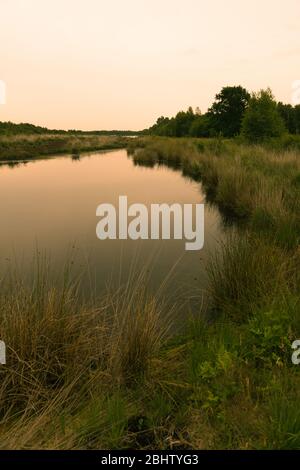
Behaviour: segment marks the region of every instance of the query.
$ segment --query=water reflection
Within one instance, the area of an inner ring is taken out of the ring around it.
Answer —
[[[76,155],[39,160],[10,167],[4,165],[0,167],[0,206],[1,220],[0,243],[0,273],[5,272],[8,262],[13,256],[25,269],[30,269],[30,261],[37,246],[42,250],[50,254],[52,262],[57,269],[61,267],[63,260],[72,253],[77,271],[88,265],[89,276],[84,276],[84,285],[92,284],[97,292],[101,292],[109,281],[118,284],[126,281],[133,271],[147,270],[149,277],[149,285],[154,289],[159,289],[167,278],[167,290],[171,296],[192,297],[207,285],[207,277],[204,268],[210,254],[222,236],[223,232],[221,219],[217,210],[207,205],[205,209],[205,241],[203,250],[194,252],[184,251],[185,240],[109,240],[101,241],[96,238],[96,208],[100,203],[108,202],[117,206],[119,195],[127,195],[129,204],[139,202],[148,206],[153,203],[199,203],[205,201],[200,184],[183,177],[180,172],[161,166],[149,168],[134,165],[132,160],[128,158],[125,150],[114,151],[94,153],[88,156]]]

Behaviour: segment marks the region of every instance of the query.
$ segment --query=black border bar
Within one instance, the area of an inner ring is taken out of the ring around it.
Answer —
[[[61,464],[71,468],[82,468],[85,464],[92,468],[97,468],[120,467],[126,469],[148,468],[152,467],[178,465],[182,467],[197,468],[212,468],[216,466],[222,470],[226,468],[234,469],[235,468],[249,469],[253,470],[253,466],[257,463],[269,466],[274,463],[280,466],[284,469],[295,461],[299,466],[300,458],[300,451],[282,451],[278,450],[270,451],[189,451],[145,451],[123,450],[115,451],[102,450],[51,451],[33,450],[8,451],[4,450],[0,452],[0,462],[1,468],[5,469],[5,464],[26,465],[26,468],[41,467],[41,465],[48,464],[54,465]]]

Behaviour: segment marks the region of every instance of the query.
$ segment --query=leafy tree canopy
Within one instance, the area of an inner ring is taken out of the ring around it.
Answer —
[[[286,129],[285,128],[284,122],[278,110],[277,104],[270,89],[262,90],[257,93],[253,93],[249,103],[249,105],[244,117],[242,125],[242,135],[248,140],[252,142],[257,142],[265,140],[272,137],[279,137],[283,135]]]
[[[222,89],[220,93],[215,96],[215,101],[208,112],[212,119],[212,125],[216,132],[216,133],[221,134],[226,137],[233,137],[239,134],[241,129],[242,120],[250,98],[250,95],[246,89],[240,86],[227,86]]]

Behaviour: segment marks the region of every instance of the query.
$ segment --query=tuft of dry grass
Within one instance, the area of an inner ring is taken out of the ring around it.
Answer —
[[[144,380],[153,358],[157,355],[163,340],[169,335],[170,319],[164,311],[164,307],[146,292],[143,285],[136,284],[134,289],[127,287],[121,288],[113,293],[109,292],[96,302],[89,303],[81,299],[77,283],[66,280],[55,285],[48,270],[43,266],[33,277],[33,282],[24,282],[22,278],[14,277],[2,287],[0,295],[0,337],[5,342],[7,350],[7,364],[0,367],[0,426],[3,437],[1,447],[9,448],[22,447],[25,442],[29,443],[38,431],[50,417],[68,410],[72,413],[81,408],[82,404],[97,391],[99,398],[104,399],[110,389],[116,390],[122,385]],[[16,426],[23,431],[11,441],[10,427],[15,431]],[[28,433],[28,438],[24,438],[24,428]]]
[[[285,294],[291,286],[290,282],[293,278],[295,267],[294,259],[278,247],[267,243],[248,233],[244,233],[242,237],[236,233],[232,233],[228,238],[211,257],[208,267],[208,271],[210,282],[210,293],[216,309],[237,320],[243,321],[260,307],[272,304],[273,299]]]

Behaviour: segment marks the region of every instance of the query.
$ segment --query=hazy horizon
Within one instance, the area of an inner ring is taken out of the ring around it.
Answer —
[[[51,128],[92,130],[111,129],[139,130],[151,126],[160,115],[171,116],[180,110],[198,106],[204,113],[222,87],[228,85],[242,85],[250,91],[270,87],[278,100],[291,103],[292,83],[300,77],[298,59],[300,52],[300,45],[297,21],[300,8],[298,0],[286,0],[284,4],[278,0],[253,1],[189,0],[144,1],[140,0],[115,1],[89,0],[84,1],[59,0],[2,0],[0,22],[1,60],[0,79],[6,83],[6,104],[0,106],[0,121],[27,122]]]

